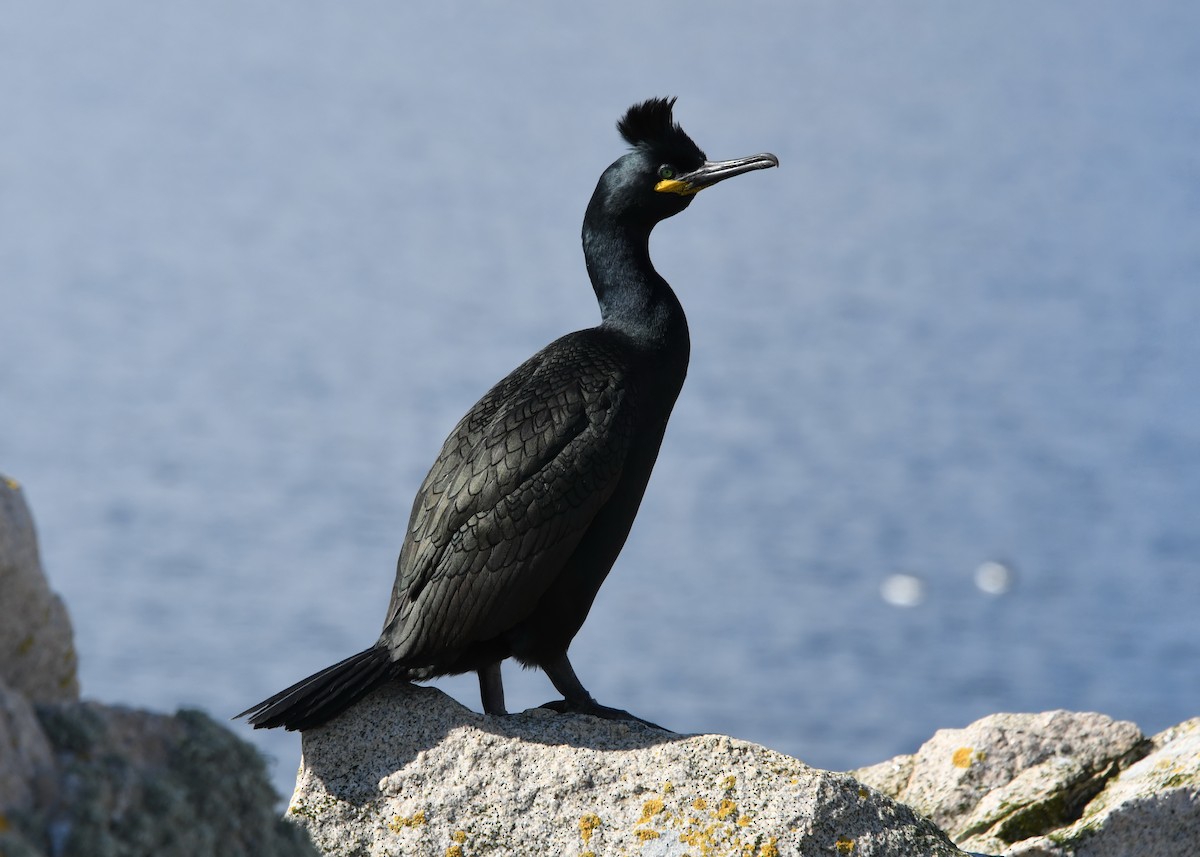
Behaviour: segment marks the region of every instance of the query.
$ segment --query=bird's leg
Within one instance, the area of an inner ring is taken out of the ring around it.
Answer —
[[[564,695],[563,700],[546,703],[542,707],[562,713],[579,713],[591,715],[605,719],[634,721],[662,731],[669,731],[655,724],[637,717],[626,711],[600,705],[583,686],[577,677],[565,652],[548,662],[540,665],[558,691]]]
[[[485,714],[502,716],[507,714],[505,706],[500,662],[496,661],[482,668],[477,671],[480,687],[482,703]]]

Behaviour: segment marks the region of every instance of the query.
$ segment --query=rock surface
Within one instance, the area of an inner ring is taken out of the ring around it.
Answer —
[[[51,702],[77,700],[79,695],[72,627],[64,604],[50,589],[41,569],[33,520],[19,485],[15,480],[0,474],[0,649],[0,680],[33,702]]]
[[[299,857],[315,854],[302,831],[277,816],[274,794],[257,751],[200,712],[184,711],[172,716],[84,702],[42,705],[37,711],[40,730],[53,752],[52,766],[40,769],[31,801],[0,808],[0,853],[9,857],[90,857],[95,854],[110,857],[200,857],[219,854],[234,857]]]
[[[720,735],[682,736],[636,725],[534,710],[502,719],[473,713],[437,690],[398,684],[382,688],[330,724],[304,734],[304,761],[287,815],[308,829],[319,849],[329,855],[622,855],[734,855],[756,857],[787,855],[959,855],[938,828],[903,806],[844,775],[813,769],[783,754]]]
[[[5,857],[146,857],[202,857],[216,855],[235,857],[301,857],[315,854],[303,831],[278,817],[275,796],[257,751],[201,713],[185,711],[173,716],[77,701],[78,693],[70,625],[64,606],[50,590],[40,568],[31,518],[15,482],[0,476],[0,856]]]
[[[940,731],[917,752],[846,775],[816,770],[774,751],[723,736],[680,736],[644,727],[536,710],[504,719],[476,715],[434,689],[399,684],[382,689],[327,726],[304,734],[304,762],[286,819],[279,819],[261,759],[253,749],[198,711],[169,716],[79,701],[70,619],[42,576],[31,517],[16,483],[0,475],[0,857],[316,856],[305,829],[327,855],[586,855],[664,857],[771,857],[817,855],[963,855],[925,814],[947,829],[965,850],[1019,857],[1192,857],[1200,842],[1200,717],[1148,739],[1134,726],[1096,713],[995,714],[963,729]]]
[[[1115,721],[1101,714],[1058,711],[1039,714],[996,714],[961,729],[939,731],[917,753],[854,772],[857,777],[934,819],[963,849],[1021,857],[1105,857],[1119,855],[1170,857],[1195,854],[1200,840],[1200,719],[1190,720],[1149,740],[1132,723]]]
[[[1119,773],[1087,807],[1075,823],[1050,835],[1022,842],[1010,852],[1013,857],[1124,857],[1128,855],[1152,855],[1156,857],[1190,857],[1200,852],[1200,718],[1195,718],[1155,735],[1151,752]]]
[[[39,724],[32,706],[22,695],[11,689],[0,679],[0,811],[31,810],[39,793],[44,791],[44,775],[53,767],[53,755],[51,747]]]

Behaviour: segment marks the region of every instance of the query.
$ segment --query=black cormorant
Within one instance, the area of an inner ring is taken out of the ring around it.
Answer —
[[[686,319],[676,295],[651,264],[647,242],[655,224],[684,210],[699,190],[748,171],[779,166],[771,153],[712,163],[673,118],[674,99],[652,99],[628,109],[617,128],[632,148],[603,172],[585,213],[582,240],[587,269],[601,309],[601,325],[565,335],[535,354],[485,394],[452,431],[415,498],[383,630],[375,645],[311,676],[241,713],[257,728],[308,729],[325,723],[388,679],[417,680],[476,671],[486,714],[505,714],[500,665],[506,657],[543,669],[564,699],[546,707],[616,719],[637,719],[623,711],[598,705],[577,678],[566,654],[630,531],[659,450],[668,419],[686,375],[691,347]]]

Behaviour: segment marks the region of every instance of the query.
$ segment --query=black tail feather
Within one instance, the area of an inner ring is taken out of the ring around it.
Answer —
[[[234,719],[248,716],[250,724],[256,728],[273,728],[282,726],[291,731],[304,731],[321,725],[340,714],[372,690],[392,678],[402,675],[390,659],[385,649],[372,647],[318,672],[240,713]]]

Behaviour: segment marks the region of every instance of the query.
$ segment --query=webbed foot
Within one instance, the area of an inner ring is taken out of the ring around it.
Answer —
[[[544,703],[541,708],[552,710],[561,714],[573,713],[578,714],[585,714],[608,720],[621,721],[632,721],[657,730],[665,732],[672,731],[636,716],[626,711],[601,705],[592,700],[581,703],[563,699]]]

